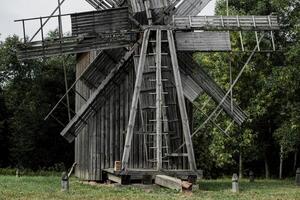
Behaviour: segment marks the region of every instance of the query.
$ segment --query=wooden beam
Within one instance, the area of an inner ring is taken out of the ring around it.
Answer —
[[[141,88],[142,81],[142,77],[144,69],[147,51],[150,32],[150,30],[145,30],[144,34],[143,39],[140,58],[139,63],[138,70],[137,72],[135,85],[134,92],[132,99],[132,101],[129,119],[127,130],[122,161],[122,169],[127,169],[128,165],[129,158],[131,146],[132,141],[136,115]]]
[[[162,159],[162,72],[161,65],[162,61],[161,54],[161,40],[162,34],[161,30],[157,30],[156,39],[156,131],[157,153],[157,169],[158,171],[162,169],[162,164],[163,166]]]
[[[175,178],[165,175],[156,175],[155,178],[155,184],[159,185],[160,186],[166,187],[170,189],[172,189],[178,191],[182,191],[182,181],[179,179]]]
[[[176,51],[174,38],[173,33],[173,31],[169,30],[167,31],[168,35],[169,47],[170,51],[174,77],[177,92],[178,100],[178,105],[179,105],[182,124],[182,125],[188,156],[190,170],[196,171],[197,169],[195,159],[193,146],[192,142],[190,129],[189,124],[189,120],[187,114],[182,84],[180,74],[177,56]]]

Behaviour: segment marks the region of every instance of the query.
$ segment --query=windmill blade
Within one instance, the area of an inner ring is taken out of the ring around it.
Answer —
[[[47,39],[45,40],[27,43],[18,47],[18,58],[22,60],[25,59],[30,59],[54,56],[64,54],[71,54],[87,52],[94,50],[98,50],[111,49],[125,47],[136,41],[136,33],[130,31],[131,27],[128,16],[129,16],[128,7],[123,8],[109,9],[110,10],[88,12],[71,14],[72,28],[72,36],[55,39]]]
[[[144,0],[130,0],[130,2],[133,13],[137,13],[145,11],[145,9]],[[150,4],[150,9],[155,9],[167,7],[170,5],[170,1],[168,0],[149,0]]]
[[[94,109],[99,107],[103,101],[104,96],[101,95],[103,90],[104,90],[113,79],[118,72],[122,69],[126,67],[131,62],[128,62],[132,56],[134,52],[138,47],[138,43],[136,43],[130,50],[125,53],[125,54],[120,60],[112,69],[105,78],[98,86],[93,92],[88,100],[84,103],[80,109],[68,124],[61,132],[61,134],[67,141],[71,142],[76,138],[79,133],[79,132],[85,125],[85,123],[90,117],[94,111]],[[93,66],[88,66],[93,68],[98,66],[98,61],[94,60],[91,65]]]
[[[231,51],[231,45],[230,36],[228,32],[176,32],[175,34],[177,50],[180,51],[202,51],[202,52]]]
[[[95,33],[99,34],[103,33],[119,31],[123,31],[130,30],[131,26],[129,20],[129,12],[127,7],[122,7],[124,8],[116,8],[107,10],[77,13],[71,14],[72,34],[73,36],[95,34]]]
[[[225,93],[209,75],[203,70],[201,66],[200,66],[194,61],[192,56],[188,53],[178,53],[178,57],[180,68],[181,71],[189,75],[207,94],[212,97],[212,98],[215,102],[220,103],[225,95]],[[238,124],[241,125],[245,120],[247,116],[246,115],[239,106],[235,103],[234,103],[232,109],[231,106],[231,102],[230,97],[228,97],[221,106],[226,113]],[[197,73],[194,73],[196,69]]]
[[[278,22],[277,16],[267,15],[269,16],[200,16],[182,15],[180,16],[174,16],[173,21],[174,28],[178,30],[196,30],[219,31],[268,31],[279,30],[280,26]]]
[[[112,34],[104,34],[92,36],[82,37],[78,36],[74,37],[66,37],[61,39],[49,40],[35,42],[29,43],[25,45],[19,45],[17,51],[17,55],[19,60],[25,60],[39,58],[45,58],[53,56],[58,56],[64,54],[71,54],[82,53],[91,51],[96,50],[101,50],[118,48],[130,46],[136,39],[135,34],[129,33],[116,33]]]
[[[191,16],[198,15],[207,5],[211,0],[182,0],[184,1],[180,4],[178,6],[175,13],[176,16]]]
[[[117,7],[117,3],[113,0],[86,0],[89,4],[95,8],[95,9],[100,10],[111,9],[109,8]]]

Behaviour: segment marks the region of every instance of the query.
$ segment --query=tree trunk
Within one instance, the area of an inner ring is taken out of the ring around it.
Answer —
[[[242,179],[243,177],[243,162],[242,157],[242,153],[240,150],[239,157],[239,178]]]
[[[279,174],[279,179],[282,179],[282,175],[283,165],[283,148],[281,145],[280,152],[280,159]]]
[[[297,149],[294,153],[294,160],[293,171],[296,171],[297,165],[297,161],[298,153]]]
[[[269,167],[267,158],[265,158],[265,178],[268,179],[270,178]]]

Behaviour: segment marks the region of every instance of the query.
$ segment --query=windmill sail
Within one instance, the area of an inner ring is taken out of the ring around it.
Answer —
[[[177,16],[191,16],[198,15],[207,5],[211,0],[183,0],[183,1],[177,8],[175,14]]]
[[[144,0],[130,0],[131,5],[133,13],[136,13],[145,11],[145,7]],[[151,10],[152,9],[163,8],[168,6],[170,5],[170,1],[168,0],[149,0]]]
[[[178,51],[208,51],[212,52],[217,51],[231,51],[231,47],[230,36],[228,32],[178,32],[176,33],[175,33],[177,48]]]

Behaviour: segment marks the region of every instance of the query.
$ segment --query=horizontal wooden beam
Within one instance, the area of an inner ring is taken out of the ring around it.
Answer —
[[[61,39],[47,40],[28,43],[19,45],[17,51],[18,59],[22,60],[29,59],[42,58],[61,55],[64,54],[74,54],[78,53],[89,52],[93,50],[101,50],[119,48],[128,46],[136,40],[136,33],[124,33],[116,32],[109,34],[99,34],[91,36],[80,37],[80,36],[65,37]]]
[[[273,15],[269,16],[174,16],[173,21],[173,25],[175,29],[182,30],[197,30],[218,31],[266,31],[279,30],[280,26],[277,19],[277,16],[271,16]]]

